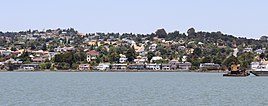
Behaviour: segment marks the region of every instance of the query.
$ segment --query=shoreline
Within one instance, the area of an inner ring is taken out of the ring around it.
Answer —
[[[206,71],[194,70],[87,70],[83,71],[77,70],[38,70],[32,71],[26,70],[28,71],[24,70],[16,70],[12,71],[0,70],[0,72],[138,72],[136,73],[143,72],[193,72],[208,73],[219,73],[228,72],[224,70],[210,70]]]

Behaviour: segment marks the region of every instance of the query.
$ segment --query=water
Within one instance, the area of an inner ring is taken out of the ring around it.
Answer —
[[[62,106],[70,105],[81,106],[141,106],[203,106],[211,105],[213,106],[224,105],[228,106],[233,105],[247,106],[258,105],[256,106],[268,105],[268,77],[257,77],[251,76],[244,78],[230,78],[222,77],[222,73],[62,73],[46,72],[24,73],[18,73],[8,72],[6,73],[0,73],[0,105],[3,106],[9,105],[24,106],[41,106],[45,105]]]

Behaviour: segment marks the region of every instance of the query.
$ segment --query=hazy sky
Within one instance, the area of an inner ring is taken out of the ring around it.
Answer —
[[[39,30],[51,28],[68,28],[72,27],[83,33],[96,32],[119,32],[148,33],[154,32],[159,28],[164,28],[169,32],[177,30],[181,32],[186,32],[188,28],[193,27],[198,31],[220,31],[224,33],[253,38],[258,38],[263,35],[268,35],[268,0],[2,0],[0,5],[0,31],[17,31],[31,29],[39,29]]]

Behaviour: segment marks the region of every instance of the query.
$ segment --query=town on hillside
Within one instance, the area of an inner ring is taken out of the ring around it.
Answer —
[[[150,34],[118,33],[90,33],[84,34],[79,32],[72,28],[66,29],[50,29],[41,31],[37,30],[31,30],[16,32],[0,32],[0,71],[43,71],[41,70],[53,71],[69,70],[78,71],[160,71],[185,71],[194,70],[199,71],[222,70],[227,70],[233,61],[237,62],[245,69],[251,68],[252,64],[263,63],[268,63],[264,61],[268,58],[267,52],[268,38],[267,36],[263,36],[259,39],[250,39],[224,34],[220,32],[196,32],[194,28],[190,28],[185,34],[178,31],[170,32],[166,32],[165,29],[159,29],[155,32]]]

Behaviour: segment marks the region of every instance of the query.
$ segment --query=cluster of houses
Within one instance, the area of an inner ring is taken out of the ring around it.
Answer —
[[[155,64],[157,63],[151,64],[115,64],[105,63],[101,63],[97,66],[93,66],[92,68],[89,64],[80,64],[78,69],[82,71],[85,70],[92,70],[90,69],[97,70],[189,70],[191,68],[192,64],[189,62],[180,62],[176,60],[172,60],[167,64]]]

